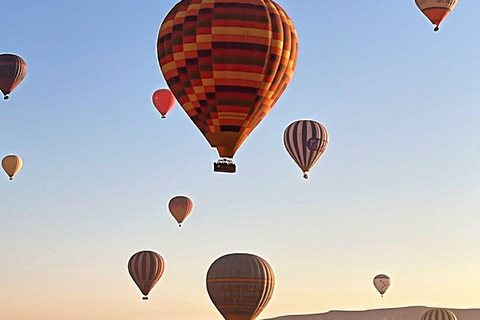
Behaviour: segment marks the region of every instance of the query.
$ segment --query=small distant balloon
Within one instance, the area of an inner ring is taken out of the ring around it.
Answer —
[[[438,31],[439,27],[442,22],[450,13],[454,9],[457,4],[458,0],[415,0],[416,5],[422,12],[431,22],[431,23],[435,25],[434,31]]]
[[[185,196],[175,196],[175,197],[171,199],[168,206],[169,210],[173,217],[177,220],[179,227],[181,227],[181,225],[188,216],[189,216],[193,209],[193,204],[192,200]]]
[[[422,315],[421,320],[457,320],[457,318],[454,313],[446,309],[437,308],[427,311]]]
[[[166,89],[160,89],[156,91],[155,91],[152,97],[152,99],[153,103],[157,110],[161,113],[163,119],[164,118],[165,118],[167,114],[171,111],[174,106],[176,102],[176,100],[174,96],[170,90]]]
[[[262,311],[268,303],[273,293],[275,282],[273,270],[269,264],[262,258],[252,254],[235,253],[223,256],[214,261],[207,272],[207,291],[214,305],[226,320],[254,320]]]
[[[375,276],[373,282],[373,283],[375,287],[381,295],[383,298],[384,293],[387,291],[390,286],[391,282],[390,277],[387,277],[389,276],[382,274],[378,274],[380,275]]]
[[[6,101],[9,97],[9,94],[16,88],[25,77],[27,70],[27,66],[24,60],[20,57],[16,55],[12,54],[0,54],[0,89],[2,92]]]
[[[328,143],[328,133],[325,127],[316,121],[310,120],[300,120],[292,123],[285,129],[284,136],[284,144],[287,151],[303,172],[303,177],[308,180],[308,173],[312,168],[326,150]]]
[[[144,296],[142,300],[148,300],[148,295],[151,290],[159,280],[164,272],[165,266],[164,260],[160,254],[152,251],[140,251],[135,254],[129,259],[128,266],[128,270],[132,278]]]
[[[4,170],[9,177],[9,180],[13,180],[13,178],[19,171],[22,167],[23,163],[22,159],[18,156],[14,155],[8,155],[3,158],[2,162],[2,166]]]

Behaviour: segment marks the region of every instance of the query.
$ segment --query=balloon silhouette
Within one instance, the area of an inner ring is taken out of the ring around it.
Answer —
[[[17,87],[24,78],[26,74],[27,68],[25,61],[20,57],[16,55],[12,54],[0,54],[0,89],[4,95],[4,99],[6,100],[9,98],[9,94]]]
[[[271,0],[250,0],[246,2],[242,0],[182,0],[168,13],[159,30],[157,46],[158,61],[165,80],[181,106],[212,147],[216,148],[221,158],[214,166],[214,171],[223,172],[235,172],[236,168],[233,162],[233,156],[248,136],[269,112],[285,90],[293,74],[296,65],[298,44],[296,31],[291,20],[280,6]]]
[[[132,278],[144,296],[142,300],[148,300],[148,295],[151,290],[159,280],[164,272],[165,266],[164,260],[158,253],[151,251],[141,251],[136,253],[129,259],[128,266],[128,270]]]

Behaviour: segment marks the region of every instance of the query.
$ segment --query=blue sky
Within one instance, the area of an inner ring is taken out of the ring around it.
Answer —
[[[156,60],[156,38],[161,21],[176,1],[54,1],[17,1],[3,4],[1,52],[20,54],[28,64],[27,76],[7,101],[0,102],[0,153],[21,155],[25,164],[13,182],[0,181],[0,301],[0,313],[11,319],[94,319],[220,319],[205,290],[205,271],[216,258],[230,252],[252,252],[265,258],[274,269],[278,281],[273,297],[260,318],[287,314],[411,305],[478,307],[480,257],[479,209],[480,189],[480,62],[476,31],[480,2],[462,0],[436,33],[412,1],[315,1],[278,0],[293,20],[299,36],[299,59],[293,80],[273,110],[255,130],[236,154],[236,175],[215,174],[211,169],[217,155],[178,105],[163,121],[151,102],[151,93],[165,85]],[[283,147],[282,134],[288,123],[307,118],[319,121],[329,130],[330,144],[306,181]],[[131,254],[143,249],[154,249],[166,259],[166,272],[145,304],[126,271],[126,264]],[[169,199],[177,194],[191,196],[195,210],[180,230],[166,209]],[[394,283],[381,301],[370,282],[377,273],[389,273]]]

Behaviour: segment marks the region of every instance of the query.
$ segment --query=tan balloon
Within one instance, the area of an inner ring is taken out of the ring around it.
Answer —
[[[13,176],[22,168],[23,163],[22,159],[18,156],[14,155],[8,155],[3,158],[2,162],[2,166],[4,170],[9,177],[9,180],[13,180]]]
[[[253,320],[259,315],[268,303],[273,293],[275,282],[273,270],[269,264],[262,258],[252,254],[235,253],[223,256],[216,260],[210,267],[207,273],[207,291],[214,305],[226,320]]]
[[[453,313],[449,310],[440,308],[437,308],[427,311],[422,315],[421,320],[457,320],[457,318],[454,313]]]
[[[382,274],[380,274],[374,277],[373,283],[375,287],[381,295],[383,298],[383,295],[387,290],[390,286],[391,282],[390,278],[386,275]]]
[[[188,197],[182,196],[177,196],[173,198],[172,198],[169,203],[169,210],[174,218],[176,219],[180,227],[184,220],[189,216],[193,209],[193,203]]]

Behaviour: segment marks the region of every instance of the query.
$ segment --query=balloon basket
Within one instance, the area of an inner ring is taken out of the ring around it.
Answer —
[[[144,296],[143,298],[142,296],[142,300],[148,300],[148,297]]]
[[[231,159],[220,158],[217,163],[216,161],[214,164],[214,172],[234,173],[236,172],[236,166]]]

